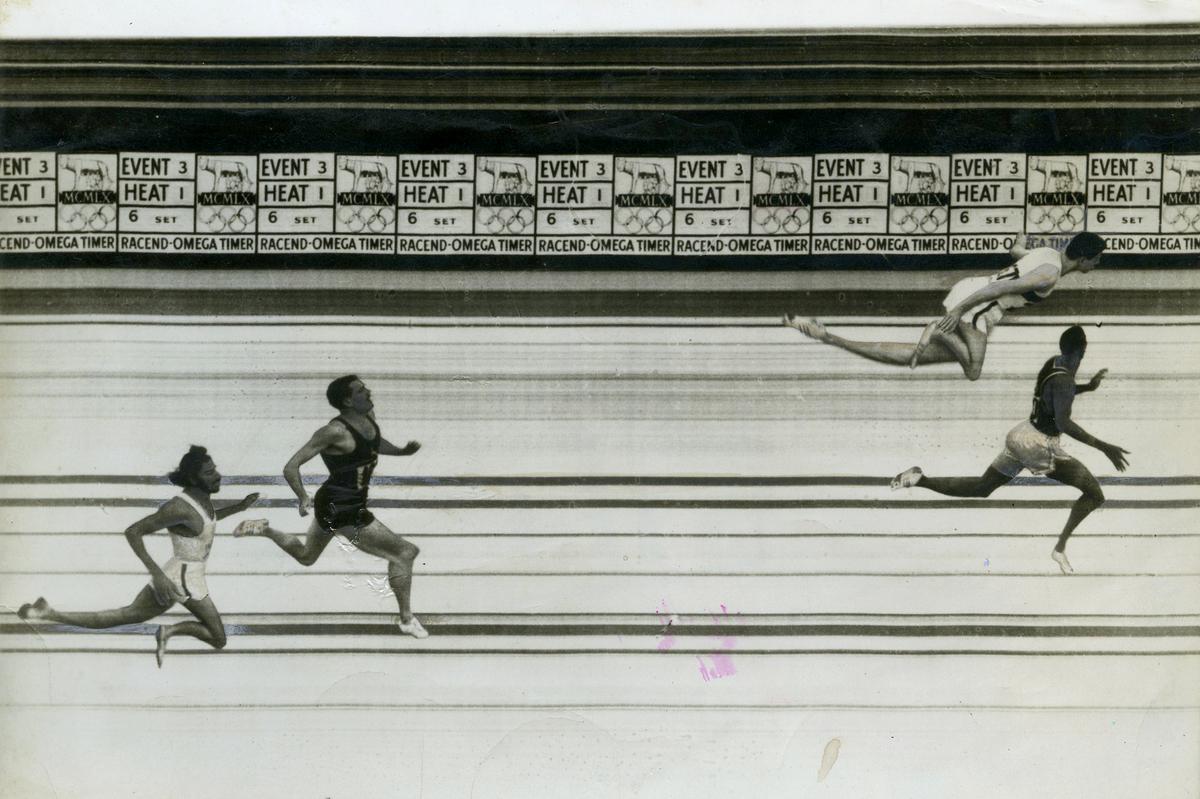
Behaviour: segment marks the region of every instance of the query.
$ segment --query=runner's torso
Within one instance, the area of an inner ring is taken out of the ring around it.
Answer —
[[[1029,421],[1038,431],[1051,436],[1058,436],[1060,432],[1057,426],[1054,409],[1049,396],[1045,390],[1046,384],[1053,378],[1061,375],[1072,376],[1069,371],[1056,363],[1057,358],[1051,358],[1044,365],[1038,375],[1033,399],[1032,409]]]
[[[201,532],[195,536],[180,535],[168,529],[172,544],[174,557],[180,560],[194,562],[201,562],[206,561],[211,551],[216,525],[216,521],[202,505],[185,492],[179,495],[181,499],[198,513],[203,521]]]
[[[329,454],[322,452],[321,456],[330,475],[324,485],[325,489],[339,489],[338,493],[345,492],[360,492],[365,496],[372,475],[378,461],[378,454],[381,435],[378,425],[368,418],[374,430],[374,438],[369,440],[363,436],[347,420],[337,417],[331,421],[342,425],[352,436],[355,446],[351,452],[344,454]]]
[[[1040,267],[1049,266],[1054,270],[1054,284],[1041,291],[1030,291],[1019,294],[1001,296],[998,300],[1000,307],[1006,310],[1024,307],[1030,304],[1042,301],[1052,292],[1061,274],[1061,262],[1059,252],[1051,248],[1036,248],[1007,268],[991,276],[989,280],[993,283],[1009,280],[1018,280]]]

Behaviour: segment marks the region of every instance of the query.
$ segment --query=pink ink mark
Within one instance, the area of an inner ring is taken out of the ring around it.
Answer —
[[[719,625],[725,622],[731,621],[736,622],[740,621],[739,614],[730,614],[730,613],[726,605],[720,603],[721,613],[720,615],[709,614],[715,624]]]
[[[720,605],[722,616],[711,615],[715,626],[719,626],[729,621],[741,621],[737,616],[731,616],[726,606],[722,603]],[[727,650],[732,649],[736,646],[736,636],[731,634],[723,636],[720,640],[722,648]]]
[[[732,654],[724,652],[715,652],[708,655],[709,662],[705,663],[704,656],[697,656],[701,676],[706,682],[736,675],[737,671],[733,661]],[[736,646],[736,637],[731,635],[720,638],[721,647],[725,650],[733,650]],[[722,611],[726,610],[722,604]]]
[[[731,655],[718,653],[709,654],[710,663],[706,664],[703,656],[697,656],[700,674],[704,681],[708,682],[714,679],[719,679],[735,675],[737,672]]]

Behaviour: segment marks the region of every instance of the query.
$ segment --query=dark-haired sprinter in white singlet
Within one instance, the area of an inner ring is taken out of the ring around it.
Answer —
[[[152,514],[132,524],[125,532],[126,540],[149,572],[152,579],[129,605],[117,609],[87,612],[68,612],[56,610],[42,597],[18,610],[19,618],[96,629],[141,623],[160,615],[177,603],[183,604],[199,621],[187,621],[159,627],[156,634],[156,658],[161,668],[169,638],[181,634],[193,636],[217,649],[226,646],[226,636],[220,615],[208,593],[206,569],[218,520],[248,509],[260,496],[255,493],[230,506],[215,509],[210,498],[220,489],[221,475],[204,447],[192,446],[169,477],[170,482],[184,489],[180,494],[164,503]],[[169,532],[174,556],[160,567],[145,549],[144,536],[163,529]]]

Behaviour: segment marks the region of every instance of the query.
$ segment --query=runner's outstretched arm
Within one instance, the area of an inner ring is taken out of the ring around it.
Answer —
[[[1077,424],[1071,417],[1071,410],[1074,391],[1068,377],[1064,376],[1050,379],[1046,387],[1051,393],[1051,399],[1054,409],[1056,426],[1060,432],[1100,451],[1109,459],[1118,471],[1125,471],[1129,463],[1124,456],[1130,453],[1120,447],[1103,441],[1093,436]]]
[[[217,521],[232,515],[245,511],[257,502],[260,497],[259,492],[254,492],[239,501],[215,510],[214,517]]]
[[[1092,392],[1097,390],[1107,375],[1108,369],[1105,368],[1098,371],[1088,383],[1075,385],[1075,395]]]
[[[383,455],[396,456],[410,456],[414,454],[421,448],[421,444],[414,440],[408,442],[404,448],[400,448],[385,439],[380,439],[379,453]]]

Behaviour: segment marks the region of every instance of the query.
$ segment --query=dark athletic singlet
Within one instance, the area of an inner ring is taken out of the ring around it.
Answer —
[[[1071,373],[1065,368],[1055,364],[1056,358],[1050,358],[1039,372],[1035,389],[1031,414],[1029,420],[1036,430],[1050,436],[1059,436],[1060,432],[1057,426],[1053,407],[1044,392],[1045,385],[1051,378],[1061,375],[1066,375],[1070,378]]]
[[[375,519],[366,507],[370,480],[377,463],[381,433],[377,424],[370,420],[375,432],[374,440],[367,440],[350,424],[340,417],[331,420],[344,426],[354,439],[355,447],[350,453],[339,455],[320,454],[330,475],[318,491],[314,500],[317,519],[322,526],[331,531],[348,526],[360,527],[371,523]]]

